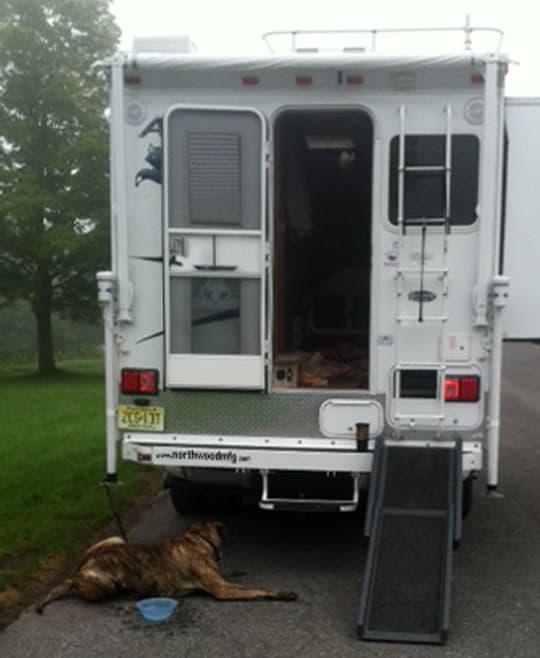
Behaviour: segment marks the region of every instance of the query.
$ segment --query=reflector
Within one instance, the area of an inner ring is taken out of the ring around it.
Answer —
[[[141,372],[139,379],[139,393],[144,394],[154,394],[157,392],[156,379],[156,374],[153,370],[149,372]]]
[[[451,379],[447,378],[444,382],[444,397],[445,401],[455,401],[459,400],[460,392],[460,383],[459,379]]]
[[[125,84],[131,86],[135,86],[141,84],[142,80],[141,76],[135,75],[125,75],[124,80]]]

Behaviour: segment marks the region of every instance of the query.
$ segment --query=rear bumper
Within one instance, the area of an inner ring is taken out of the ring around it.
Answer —
[[[370,473],[372,468],[374,440],[367,442],[367,450],[359,451],[356,439],[334,439],[283,437],[260,437],[135,433],[125,433],[122,442],[122,455],[125,460],[167,468],[232,469],[238,471],[302,471],[327,472]],[[463,445],[463,472],[479,471],[482,467],[482,443],[467,440]],[[444,445],[443,441],[427,440],[401,441],[402,445]]]

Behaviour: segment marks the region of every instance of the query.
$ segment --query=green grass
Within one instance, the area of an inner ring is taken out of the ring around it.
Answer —
[[[18,587],[36,571],[46,558],[71,551],[112,517],[105,492],[101,484],[105,471],[105,436],[103,375],[101,362],[93,360],[61,363],[59,372],[47,378],[32,373],[32,368],[22,366],[0,369],[0,591],[7,587]],[[133,465],[120,463],[120,478],[123,484],[115,490],[114,495],[119,507],[127,505],[142,488],[142,470]]]

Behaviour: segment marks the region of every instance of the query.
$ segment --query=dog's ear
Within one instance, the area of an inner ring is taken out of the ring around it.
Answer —
[[[225,531],[225,527],[223,523],[218,521],[214,521],[213,524],[219,536],[222,541],[224,539]]]

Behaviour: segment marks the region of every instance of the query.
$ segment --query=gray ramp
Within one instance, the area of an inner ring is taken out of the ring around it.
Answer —
[[[461,443],[452,448],[440,447],[421,448],[415,447],[389,446],[382,442],[377,447],[377,469],[370,484],[370,507],[368,511],[366,533],[371,537],[358,617],[358,634],[361,639],[406,642],[445,643],[448,633],[452,548],[459,538],[460,525],[457,513],[461,502],[459,482],[461,475]]]

